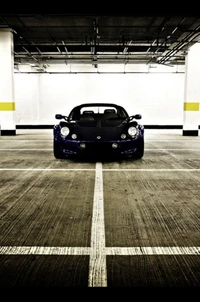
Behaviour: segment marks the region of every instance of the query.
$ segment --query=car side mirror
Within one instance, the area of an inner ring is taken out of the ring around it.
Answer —
[[[141,119],[143,117],[139,114],[137,114],[132,117],[136,119]]]
[[[60,114],[56,114],[55,117],[57,119],[62,119],[64,117]]]
[[[139,114],[137,114],[135,115],[129,116],[127,120],[128,121],[130,121],[134,119],[140,119],[143,117]]]

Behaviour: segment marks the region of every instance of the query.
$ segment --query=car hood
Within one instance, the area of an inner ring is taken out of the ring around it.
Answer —
[[[68,126],[72,132],[77,134],[77,138],[80,140],[100,140],[98,139],[107,140],[118,140],[123,132],[126,133],[127,123],[121,120],[114,120],[112,121],[80,121],[72,123],[69,123]]]

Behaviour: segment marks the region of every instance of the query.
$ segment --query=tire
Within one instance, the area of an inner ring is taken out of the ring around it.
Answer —
[[[61,151],[60,149],[60,145],[54,140],[53,145],[53,153],[55,158],[57,159],[61,159],[65,158],[65,157]]]
[[[140,145],[135,152],[134,157],[134,158],[139,159],[141,159],[143,157],[144,153],[144,140],[143,138]]]

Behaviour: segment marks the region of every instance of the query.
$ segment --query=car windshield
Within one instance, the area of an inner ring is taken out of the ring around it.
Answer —
[[[120,106],[104,105],[90,105],[92,106],[86,105],[87,106],[81,105],[83,106],[78,106],[73,109],[70,114],[69,117],[70,120],[80,120],[86,118],[97,119],[95,118],[109,119],[113,118],[118,119],[116,118],[120,119],[122,118],[124,119],[128,117],[128,115],[124,108]]]
[[[84,112],[85,111],[90,111],[94,113],[104,113],[106,109],[107,110],[111,110],[116,113],[117,113],[116,108],[112,107],[107,107],[109,106],[105,107],[101,106],[97,107],[98,106],[94,107],[93,106],[91,107],[85,107],[81,108],[80,112],[81,112],[82,115]]]

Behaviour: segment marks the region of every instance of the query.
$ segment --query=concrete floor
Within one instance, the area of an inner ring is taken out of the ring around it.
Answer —
[[[53,130],[18,130],[15,137],[0,136],[0,266],[0,288],[26,287],[31,288],[109,287],[160,288],[200,288],[200,137],[182,137],[182,130],[145,130],[145,152],[142,160],[124,159],[114,161],[94,162],[68,159],[60,160],[54,159],[52,146]]]

